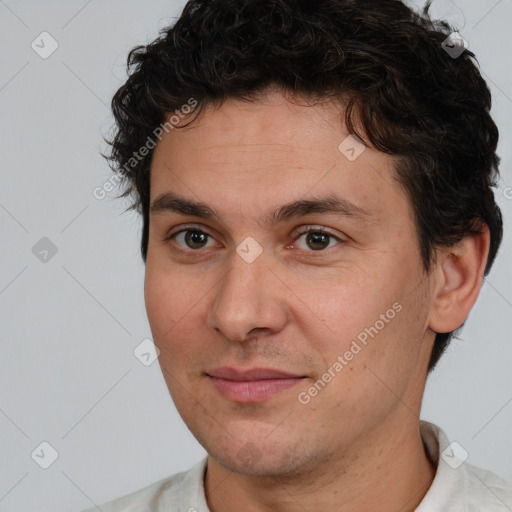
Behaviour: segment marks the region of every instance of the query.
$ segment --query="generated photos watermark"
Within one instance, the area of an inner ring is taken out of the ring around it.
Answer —
[[[402,311],[403,307],[399,302],[395,302],[384,314],[380,314],[379,318],[373,325],[362,330],[352,342],[349,349],[342,355],[338,356],[336,361],[332,364],[312,386],[305,391],[298,393],[298,400],[301,404],[305,405],[309,404],[312,398],[318,395],[327,385],[334,378],[344,369],[355,356],[361,352],[364,347],[368,344],[369,338],[374,339],[396,316],[396,315]]]
[[[145,144],[141,146],[138,150],[133,152],[132,156],[124,165],[122,169],[129,174],[131,170],[139,164],[157,145],[157,140],[161,142],[164,132],[168,133],[198,106],[198,101],[191,97],[187,102],[180,107],[180,109],[176,109],[173,114],[169,116],[167,121],[159,125],[146,140]],[[92,192],[95,199],[104,200],[108,193],[114,190],[116,186],[122,181],[122,175],[115,174],[108,179],[101,186],[94,188]]]

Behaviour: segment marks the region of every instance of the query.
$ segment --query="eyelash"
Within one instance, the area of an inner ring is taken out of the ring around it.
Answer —
[[[298,233],[294,240],[294,242],[301,237],[310,233],[320,234],[325,235],[343,245],[344,241],[335,235],[324,229],[312,226]],[[214,238],[208,233],[200,228],[199,226],[192,225],[190,226],[186,226],[182,229],[166,237],[164,241],[168,242],[176,238],[179,234],[191,231],[195,231],[205,235],[212,239]],[[178,245],[179,250],[190,253],[192,252],[199,253],[204,249],[198,249],[184,248]],[[305,252],[318,253],[325,253],[333,247],[326,247],[328,248],[317,250],[319,251],[311,250]]]

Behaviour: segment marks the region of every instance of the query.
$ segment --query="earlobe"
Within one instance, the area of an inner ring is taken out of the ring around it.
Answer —
[[[482,283],[490,245],[490,236],[488,227],[483,225],[480,233],[470,234],[453,247],[444,248],[438,251],[436,267],[433,274],[434,278],[432,301],[429,323],[430,329],[438,333],[444,333],[454,331],[462,325],[478,297]]]

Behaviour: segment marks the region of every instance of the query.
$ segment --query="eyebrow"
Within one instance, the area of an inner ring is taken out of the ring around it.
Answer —
[[[281,222],[294,218],[316,213],[329,214],[336,214],[361,220],[368,220],[372,216],[368,211],[344,198],[333,195],[321,198],[302,199],[280,206],[275,210],[262,216],[261,221],[270,226],[274,226]],[[222,218],[213,208],[202,202],[193,201],[172,192],[166,192],[157,197],[150,206],[150,214],[155,215],[170,212],[207,219],[214,219],[222,223]]]

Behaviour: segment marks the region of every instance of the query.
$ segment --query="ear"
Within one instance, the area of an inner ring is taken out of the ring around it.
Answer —
[[[468,235],[453,247],[444,248],[437,251],[437,260],[434,272],[432,303],[429,319],[429,326],[434,332],[445,333],[453,331],[460,327],[464,322],[477,299],[481,288],[489,250],[490,236],[488,228],[484,223],[481,227],[481,232]]]

